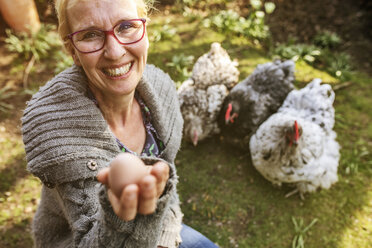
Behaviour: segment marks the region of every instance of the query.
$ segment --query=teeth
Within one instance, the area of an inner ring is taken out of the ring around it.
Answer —
[[[123,75],[127,73],[129,70],[132,64],[133,63],[130,63],[126,65],[119,68],[110,69],[108,68],[104,69],[104,73],[112,77],[118,77]]]

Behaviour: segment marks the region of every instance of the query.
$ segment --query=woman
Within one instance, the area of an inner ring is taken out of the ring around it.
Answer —
[[[61,73],[50,81],[30,100],[24,113],[22,130],[29,170],[43,181],[41,201],[33,222],[33,231],[36,247],[178,247],[182,239],[181,247],[216,247],[212,242],[191,228],[181,224],[182,215],[176,190],[177,179],[174,160],[180,145],[183,121],[180,113],[175,87],[169,76],[154,66],[146,65],[149,44],[146,31],[147,5],[141,0],[56,0],[56,6],[59,22],[59,33],[65,42],[65,46],[73,58],[75,65]],[[142,160],[138,163],[134,162],[133,155],[123,156],[122,151],[136,155]],[[131,178],[126,170],[129,165]]]

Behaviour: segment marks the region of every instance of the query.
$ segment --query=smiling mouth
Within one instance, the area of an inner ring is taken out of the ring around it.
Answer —
[[[129,72],[130,69],[132,65],[132,62],[117,68],[105,68],[102,70],[104,74],[109,76],[112,77],[119,77],[124,75]]]

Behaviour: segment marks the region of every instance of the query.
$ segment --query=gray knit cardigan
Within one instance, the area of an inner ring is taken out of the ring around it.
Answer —
[[[91,248],[100,247],[154,247],[158,245],[176,247],[178,242],[182,219],[176,187],[178,181],[174,161],[181,142],[183,121],[180,111],[175,87],[169,76],[155,66],[147,65],[142,78],[136,89],[151,112],[154,126],[165,145],[165,150],[161,153],[160,158],[140,157],[147,165],[159,160],[166,161],[170,167],[170,177],[165,188],[165,192],[158,201],[156,212],[150,215],[137,215],[135,219],[127,222],[118,218],[113,211],[107,197],[106,187],[95,180],[98,170],[108,166],[111,160],[120,152],[114,136],[96,105],[87,96],[87,78],[81,67],[73,66],[59,74],[39,90],[27,104],[22,121],[22,130],[29,170],[43,182],[41,200],[33,221],[33,234],[36,247],[87,247]]]

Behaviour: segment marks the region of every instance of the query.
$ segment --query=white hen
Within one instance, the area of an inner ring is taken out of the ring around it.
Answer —
[[[178,90],[178,95],[182,113],[184,120],[184,137],[195,145],[200,141],[209,136],[219,133],[220,130],[217,124],[217,119],[224,100],[228,93],[228,87],[232,87],[238,82],[239,72],[236,67],[237,63],[230,60],[229,56],[219,43],[213,43],[209,52],[201,56],[194,65],[191,77],[182,84]]]
[[[327,189],[338,180],[337,171],[340,156],[339,151],[340,147],[336,140],[336,134],[333,130],[334,120],[334,111],[333,104],[335,95],[331,88],[328,84],[321,85],[321,79],[315,79],[304,88],[300,90],[294,90],[289,93],[282,106],[278,111],[261,124],[257,131],[250,139],[250,149],[253,165],[266,179],[277,185],[281,185],[281,183],[294,183],[301,195],[306,192],[314,192],[318,188],[323,188]]]
[[[222,84],[226,86],[229,89],[236,85],[239,79],[239,72],[237,68],[239,62],[235,61],[231,61],[230,57],[225,49],[221,47],[220,43],[215,42],[211,44],[211,48],[209,52],[199,57],[195,64],[194,64],[191,77],[194,81],[197,87],[205,89],[211,85]]]
[[[196,147],[198,141],[202,140],[211,135],[219,133],[219,129],[216,121],[224,99],[228,93],[226,86],[222,85],[213,85],[206,89],[200,89],[194,86],[192,79],[187,79],[181,86],[178,91],[178,94],[180,102],[181,110],[184,120],[184,137],[192,142]]]

